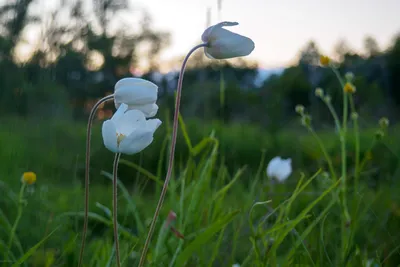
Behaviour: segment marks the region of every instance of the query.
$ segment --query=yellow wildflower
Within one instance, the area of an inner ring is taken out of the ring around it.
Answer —
[[[319,61],[320,59],[320,64],[323,66],[328,66],[330,62],[330,58],[326,56],[322,55],[321,54]]]
[[[24,172],[22,176],[22,180],[21,178],[22,183],[27,183],[25,184],[31,185],[35,183],[37,178],[36,174],[33,172]]]

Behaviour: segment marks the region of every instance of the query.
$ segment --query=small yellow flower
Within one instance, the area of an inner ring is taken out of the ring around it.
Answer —
[[[326,56],[322,55],[321,55],[319,59],[320,60],[320,64],[323,66],[328,66],[330,62],[330,58]]]
[[[356,91],[356,87],[352,84],[348,82],[347,82],[344,87],[344,89],[343,87],[344,92],[349,93],[355,93]]]
[[[21,180],[22,183],[27,183],[25,184],[31,185],[35,183],[37,178],[36,174],[33,172],[24,172]]]

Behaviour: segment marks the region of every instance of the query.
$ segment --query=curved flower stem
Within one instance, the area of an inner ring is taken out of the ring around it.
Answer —
[[[120,153],[116,153],[115,155],[113,167],[113,225],[115,244],[116,258],[117,266],[120,267],[120,254],[118,236],[118,230],[117,209],[117,197],[118,181],[117,177],[118,167],[119,160],[121,155]]]
[[[206,47],[208,43],[202,43],[192,48],[186,56],[183,61],[180,72],[178,81],[176,99],[174,116],[172,136],[170,153],[167,173],[157,206],[153,217],[147,237],[144,246],[139,263],[139,267],[143,266],[149,246],[155,227],[156,222],[166,194],[168,188],[168,184],[171,177],[173,166],[174,157],[176,141],[177,137],[178,125],[178,120],[180,103],[182,87],[184,73],[188,59],[196,50],[202,47]]]
[[[91,133],[92,123],[95,115],[100,105],[112,99],[113,99],[114,95],[112,94],[101,99],[94,105],[90,113],[88,120],[86,140],[86,147],[85,170],[85,199],[84,210],[85,208],[84,215],[84,223],[82,235],[82,240],[79,259],[78,267],[82,266],[83,260],[83,256],[85,245],[87,231],[88,223],[89,198],[89,178],[90,156],[90,149]]]

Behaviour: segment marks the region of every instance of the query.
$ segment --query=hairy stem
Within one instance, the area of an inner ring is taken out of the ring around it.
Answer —
[[[206,47],[207,45],[206,43],[202,43],[192,48],[186,56],[182,64],[180,72],[178,81],[176,99],[174,117],[172,135],[171,146],[168,166],[167,173],[162,190],[160,196],[150,227],[144,246],[139,263],[139,267],[143,266],[146,258],[147,251],[149,247],[153,233],[154,233],[155,225],[165,197],[168,188],[168,184],[171,177],[173,165],[178,127],[178,120],[180,103],[182,87],[184,72],[189,58],[193,53],[193,52],[202,47]]]
[[[85,188],[84,219],[84,223],[82,235],[82,240],[79,259],[78,267],[82,266],[83,262],[83,255],[84,251],[88,224],[89,197],[89,179],[90,157],[90,150],[91,132],[93,120],[96,113],[100,105],[112,99],[113,99],[114,95],[109,95],[99,100],[93,107],[90,113],[88,120],[86,139],[86,147],[85,170]]]
[[[117,180],[118,165],[121,154],[116,152],[113,165],[113,228],[114,232],[115,246],[116,258],[117,266],[120,267],[120,254],[118,236],[118,230],[117,209],[117,200],[118,178]]]

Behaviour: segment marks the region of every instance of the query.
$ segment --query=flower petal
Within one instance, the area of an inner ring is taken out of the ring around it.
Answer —
[[[124,113],[124,114],[114,121],[116,129],[117,132],[126,136],[128,136],[137,129],[140,128],[145,128],[146,126],[146,121],[145,116],[142,111],[136,110],[129,110]]]
[[[119,152],[118,151],[117,141],[116,128],[113,121],[111,120],[107,120],[103,122],[102,128],[102,132],[103,142],[106,148],[115,153]]]
[[[120,152],[128,155],[137,153],[141,151],[151,144],[153,140],[153,136],[156,129],[160,126],[162,122],[158,119],[151,119],[146,121],[145,127],[138,128],[127,137],[121,141],[119,148]]]
[[[269,163],[267,167],[267,176],[270,177],[274,177],[276,173],[276,171],[278,167],[281,160],[281,157],[277,156],[279,157],[274,157]]]
[[[149,81],[143,79],[137,78],[125,78],[118,81],[115,86],[114,98],[115,106],[118,108],[121,103],[125,103],[129,105],[141,105],[154,103],[157,99],[158,89],[157,85]]]
[[[151,119],[146,121],[146,127],[148,130],[153,132],[153,134],[162,123],[159,119]]]
[[[239,24],[236,22],[222,22],[210,27],[204,32],[202,36],[202,40],[208,44],[204,49],[206,56],[212,59],[225,59],[237,57],[247,56],[254,50],[255,46],[254,42],[249,38],[232,32],[223,28],[225,26],[234,26]]]
[[[255,46],[254,42],[250,38],[228,31],[221,28],[217,30],[220,34],[222,36],[210,43],[210,46],[205,48],[205,52],[207,56],[212,58],[219,59],[225,59],[246,56],[250,54],[254,50]]]
[[[120,152],[125,154],[130,155],[141,152],[144,149],[151,144],[153,140],[153,134],[155,133],[146,129],[138,129],[122,140],[120,144],[119,149]]]
[[[212,26],[208,27],[204,32],[201,37],[202,41],[205,42],[209,42],[214,30],[220,28],[224,27],[225,26],[235,26],[240,24],[238,22],[234,22],[224,21]]]
[[[114,122],[119,120],[125,113],[128,109],[128,105],[124,104],[121,104],[118,108],[116,112],[113,115],[111,119]]]
[[[270,178],[274,178],[281,182],[285,181],[290,175],[292,172],[292,168],[291,164],[292,160],[289,158],[285,160],[280,157],[274,157],[269,163],[267,169],[267,174]]]
[[[291,161],[282,161],[280,165],[277,173],[276,178],[281,182],[285,181],[290,175],[292,172]]]
[[[153,104],[137,105],[129,105],[129,110],[135,109],[139,110],[143,112],[146,118],[154,117],[157,113],[158,109],[158,105],[154,103]]]

